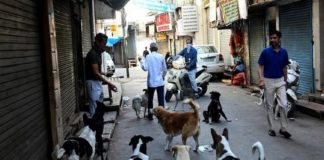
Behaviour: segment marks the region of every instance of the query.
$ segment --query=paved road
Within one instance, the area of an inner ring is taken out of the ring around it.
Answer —
[[[321,160],[324,156],[324,126],[323,122],[315,118],[299,113],[296,114],[296,121],[290,121],[289,131],[292,133],[292,138],[288,140],[280,136],[274,137],[267,136],[267,125],[265,117],[266,113],[264,108],[256,105],[257,98],[249,95],[248,91],[237,87],[227,86],[222,83],[213,82],[209,85],[208,92],[214,90],[221,92],[221,102],[225,113],[234,122],[225,122],[224,120],[220,123],[215,123],[211,125],[201,122],[201,134],[199,138],[200,145],[206,145],[212,143],[212,139],[210,133],[210,127],[215,128],[217,132],[221,132],[225,126],[229,129],[229,140],[233,152],[243,160],[256,159],[256,156],[252,156],[251,151],[251,145],[256,141],[261,141],[265,149],[267,159],[272,160]],[[131,108],[131,102],[129,102],[129,107],[124,109],[118,119],[118,123],[113,136],[113,140],[110,145],[109,156],[109,160],[127,160],[132,153],[131,148],[128,144],[131,137],[136,134],[140,134],[153,137],[154,141],[148,144],[148,154],[151,160],[164,160],[171,159],[171,153],[163,150],[165,143],[165,136],[155,117],[154,121],[149,121],[145,119],[137,119],[134,112]],[[136,68],[132,68],[131,78],[122,80],[123,95],[131,98],[140,93],[146,86],[145,72],[138,71]],[[201,152],[197,153],[190,151],[191,160],[208,160],[215,159],[215,151],[211,152]],[[207,95],[197,100],[201,107],[201,111],[205,110],[209,102],[209,97]],[[181,138],[179,136],[173,139],[173,144],[181,144]],[[193,147],[195,146],[193,139],[189,138],[186,142]],[[174,106],[174,103],[167,103],[168,106]],[[187,105],[184,110],[189,111],[189,107]],[[276,126],[279,130],[279,121]],[[180,106],[178,109],[182,109]]]

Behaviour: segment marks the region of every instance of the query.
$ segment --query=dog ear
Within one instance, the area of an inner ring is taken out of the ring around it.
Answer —
[[[144,137],[143,138],[143,143],[147,143],[154,140],[152,137],[148,136]]]
[[[173,146],[171,149],[172,155],[174,158],[176,154],[178,149],[177,146]]]
[[[129,145],[133,145],[135,142],[135,137],[137,137],[137,135],[134,135],[131,139],[129,143]]]
[[[223,134],[224,138],[225,136],[227,140],[229,139],[228,136],[228,129],[226,128],[224,128],[222,136]]]
[[[221,139],[221,135],[220,137],[212,127],[211,129],[211,133],[214,143],[216,144],[220,143]]]

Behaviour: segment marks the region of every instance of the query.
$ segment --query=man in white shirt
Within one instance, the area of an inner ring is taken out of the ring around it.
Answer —
[[[153,99],[155,90],[157,90],[158,104],[159,106],[163,106],[164,108],[164,78],[166,74],[167,70],[165,61],[163,55],[157,52],[158,48],[157,44],[153,42],[153,43],[150,44],[150,49],[151,53],[147,55],[144,59],[139,58],[140,64],[141,62],[141,67],[144,71],[148,71],[147,81],[148,93],[148,118],[149,120],[153,120],[152,107],[153,109]]]

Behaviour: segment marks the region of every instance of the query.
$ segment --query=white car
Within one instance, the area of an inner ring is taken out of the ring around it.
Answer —
[[[222,77],[224,72],[225,67],[223,55],[217,52],[216,48],[212,45],[195,45],[193,46],[197,51],[197,67],[199,68],[203,66],[207,66],[207,72],[217,76]]]
[[[102,53],[102,66],[101,70],[107,77],[111,77],[114,74],[115,70],[115,66],[113,61],[109,53],[105,51],[106,52]]]

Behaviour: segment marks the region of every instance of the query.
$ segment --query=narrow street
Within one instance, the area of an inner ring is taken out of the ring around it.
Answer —
[[[250,95],[249,91],[238,87],[228,86],[220,82],[211,82],[207,93],[214,90],[221,92],[221,102],[225,113],[233,122],[226,122],[222,119],[221,123],[214,123],[211,125],[201,122],[201,133],[199,139],[200,145],[207,145],[212,143],[210,128],[215,128],[218,133],[222,132],[223,128],[227,127],[229,130],[229,141],[232,150],[239,158],[244,160],[253,159],[257,159],[257,155],[253,156],[251,152],[251,147],[254,142],[259,141],[263,143],[265,150],[266,158],[270,160],[293,160],[322,159],[324,156],[322,149],[324,146],[324,129],[322,121],[299,112],[296,113],[296,121],[289,121],[289,130],[292,134],[292,139],[286,139],[278,134],[279,122],[275,122],[277,137],[270,137],[267,133],[266,113],[264,108],[256,105],[258,99]],[[141,93],[142,89],[146,87],[146,83],[145,72],[141,71],[139,67],[131,68],[131,78],[122,80],[123,96],[128,96],[130,100],[126,109],[125,107],[118,118],[118,123],[115,129],[109,151],[109,160],[117,160],[128,159],[132,153],[131,146],[128,145],[130,138],[136,134],[141,134],[145,136],[150,136],[154,138],[153,142],[149,143],[147,151],[151,160],[164,160],[172,158],[171,152],[164,151],[165,140],[165,136],[155,116],[153,121],[149,121],[145,119],[137,119],[134,111],[131,107],[131,99],[136,95]],[[196,153],[191,150],[190,155],[192,160],[208,160],[215,159],[215,151],[209,152],[200,152]],[[209,94],[205,95],[196,101],[200,104],[200,111],[206,110],[209,100]],[[172,145],[181,144],[181,139],[179,135],[173,139]],[[186,142],[194,148],[194,143],[193,138],[189,138]],[[174,103],[174,97],[170,103],[166,104],[173,109]],[[182,111],[181,105],[178,106],[178,112]],[[185,110],[190,111],[186,104]]]

